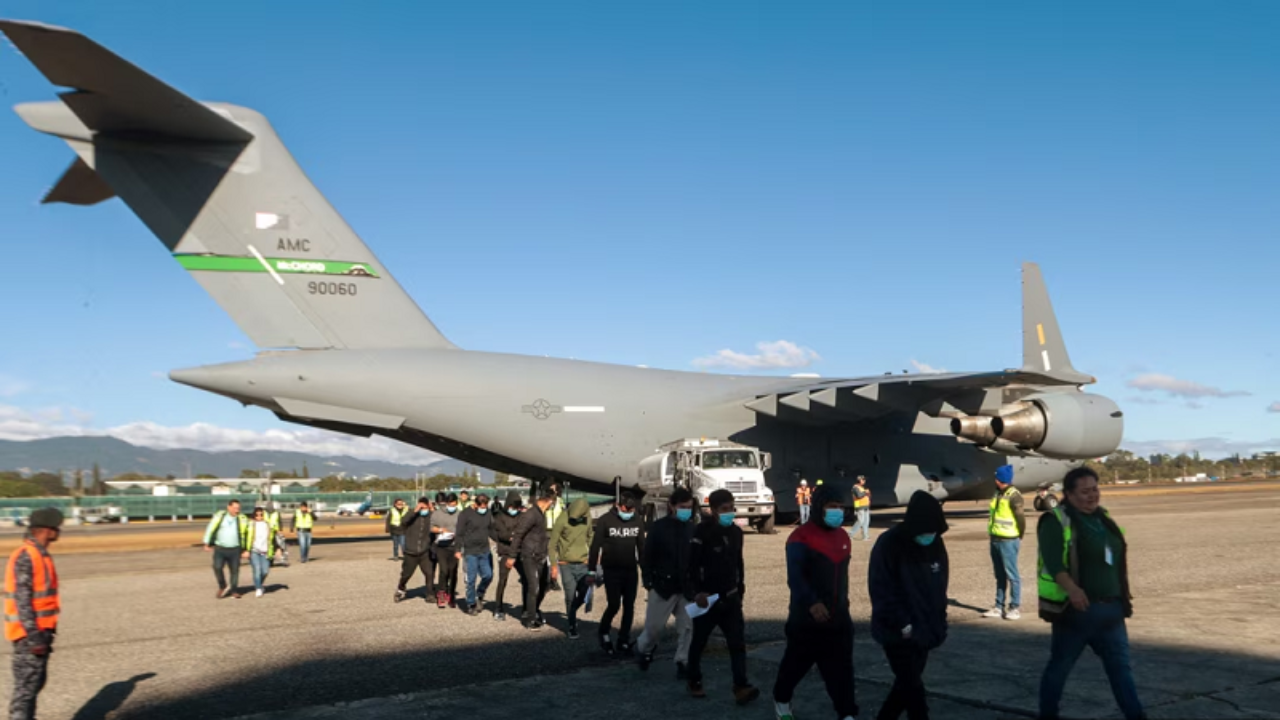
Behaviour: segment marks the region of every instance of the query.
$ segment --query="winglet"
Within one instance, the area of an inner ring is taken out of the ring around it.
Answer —
[[[1071,363],[1040,269],[1036,263],[1023,263],[1023,369],[1063,380],[1075,384],[1090,384],[1096,382],[1096,378],[1076,371]]]

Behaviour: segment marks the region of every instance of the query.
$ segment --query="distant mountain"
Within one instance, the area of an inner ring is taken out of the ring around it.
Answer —
[[[242,451],[212,452],[190,449],[161,450],[136,446],[115,438],[69,436],[27,441],[0,441],[0,470],[15,470],[23,472],[55,472],[80,468],[88,474],[95,462],[99,465],[104,479],[131,472],[160,476],[188,477],[188,468],[191,474],[209,474],[221,477],[238,477],[243,469],[302,472],[305,463],[311,476],[317,477],[344,472],[350,477],[376,476],[411,478],[417,473],[457,475],[468,469],[479,470],[483,483],[493,482],[493,471],[448,458],[420,466],[354,458],[349,456],[326,457],[304,453],[280,451]]]

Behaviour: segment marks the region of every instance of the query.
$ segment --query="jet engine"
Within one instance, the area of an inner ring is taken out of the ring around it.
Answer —
[[[1061,459],[1090,459],[1108,455],[1119,447],[1123,433],[1123,414],[1112,400],[1102,396],[1084,393],[1065,392],[1032,395],[1003,407],[995,417],[967,416],[951,419],[951,431],[958,437],[999,451],[1033,453],[1046,457]]]

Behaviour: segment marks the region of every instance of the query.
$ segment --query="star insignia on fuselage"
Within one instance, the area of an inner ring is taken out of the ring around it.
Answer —
[[[533,403],[522,407],[522,412],[532,414],[537,420],[544,420],[550,418],[553,413],[563,412],[562,406],[553,405],[544,399],[540,398]]]

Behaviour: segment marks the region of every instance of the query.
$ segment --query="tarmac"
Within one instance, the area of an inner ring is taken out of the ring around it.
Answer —
[[[407,603],[391,602],[399,565],[388,561],[390,543],[384,539],[318,538],[311,562],[273,569],[265,597],[215,600],[208,555],[195,548],[63,555],[58,562],[64,593],[63,620],[38,716],[46,720],[105,718],[253,718],[257,720],[429,718],[544,718],[614,716],[632,720],[772,716],[770,693],[781,654],[787,597],[783,551],[789,527],[775,536],[747,534],[749,675],[763,696],[745,709],[733,705],[724,642],[714,637],[704,670],[707,700],[690,699],[673,677],[671,634],[660,645],[659,658],[646,675],[628,661],[609,660],[597,651],[594,634],[601,606],[581,620],[582,640],[570,640],[553,628],[531,633],[510,618],[505,623],[435,608],[417,591]],[[1129,628],[1137,687],[1151,718],[1280,718],[1280,615],[1277,611],[1280,484],[1179,488],[1160,493],[1105,489],[1103,501],[1129,533],[1135,609]],[[951,529],[944,537],[951,557],[951,632],[946,644],[932,654],[925,678],[933,718],[1034,718],[1039,677],[1048,656],[1048,626],[1029,613],[1017,622],[980,618],[995,594],[981,503],[947,504]],[[874,716],[892,680],[886,662],[867,632],[866,563],[872,543],[854,542],[851,574],[854,596],[856,688],[863,718]],[[1071,677],[1062,709],[1067,718],[1119,717],[1099,661],[1086,652]],[[801,720],[834,714],[815,670],[800,688],[792,705]],[[1029,532],[1020,556],[1024,607],[1035,608],[1035,539]],[[551,592],[542,607],[552,626],[563,628],[563,595]],[[898,511],[875,512],[873,538],[902,516]],[[10,675],[0,672],[0,694],[8,700]],[[506,603],[517,602],[518,585],[513,581]],[[241,573],[242,587],[250,584],[247,563]],[[637,625],[643,616],[643,600],[637,601]]]

